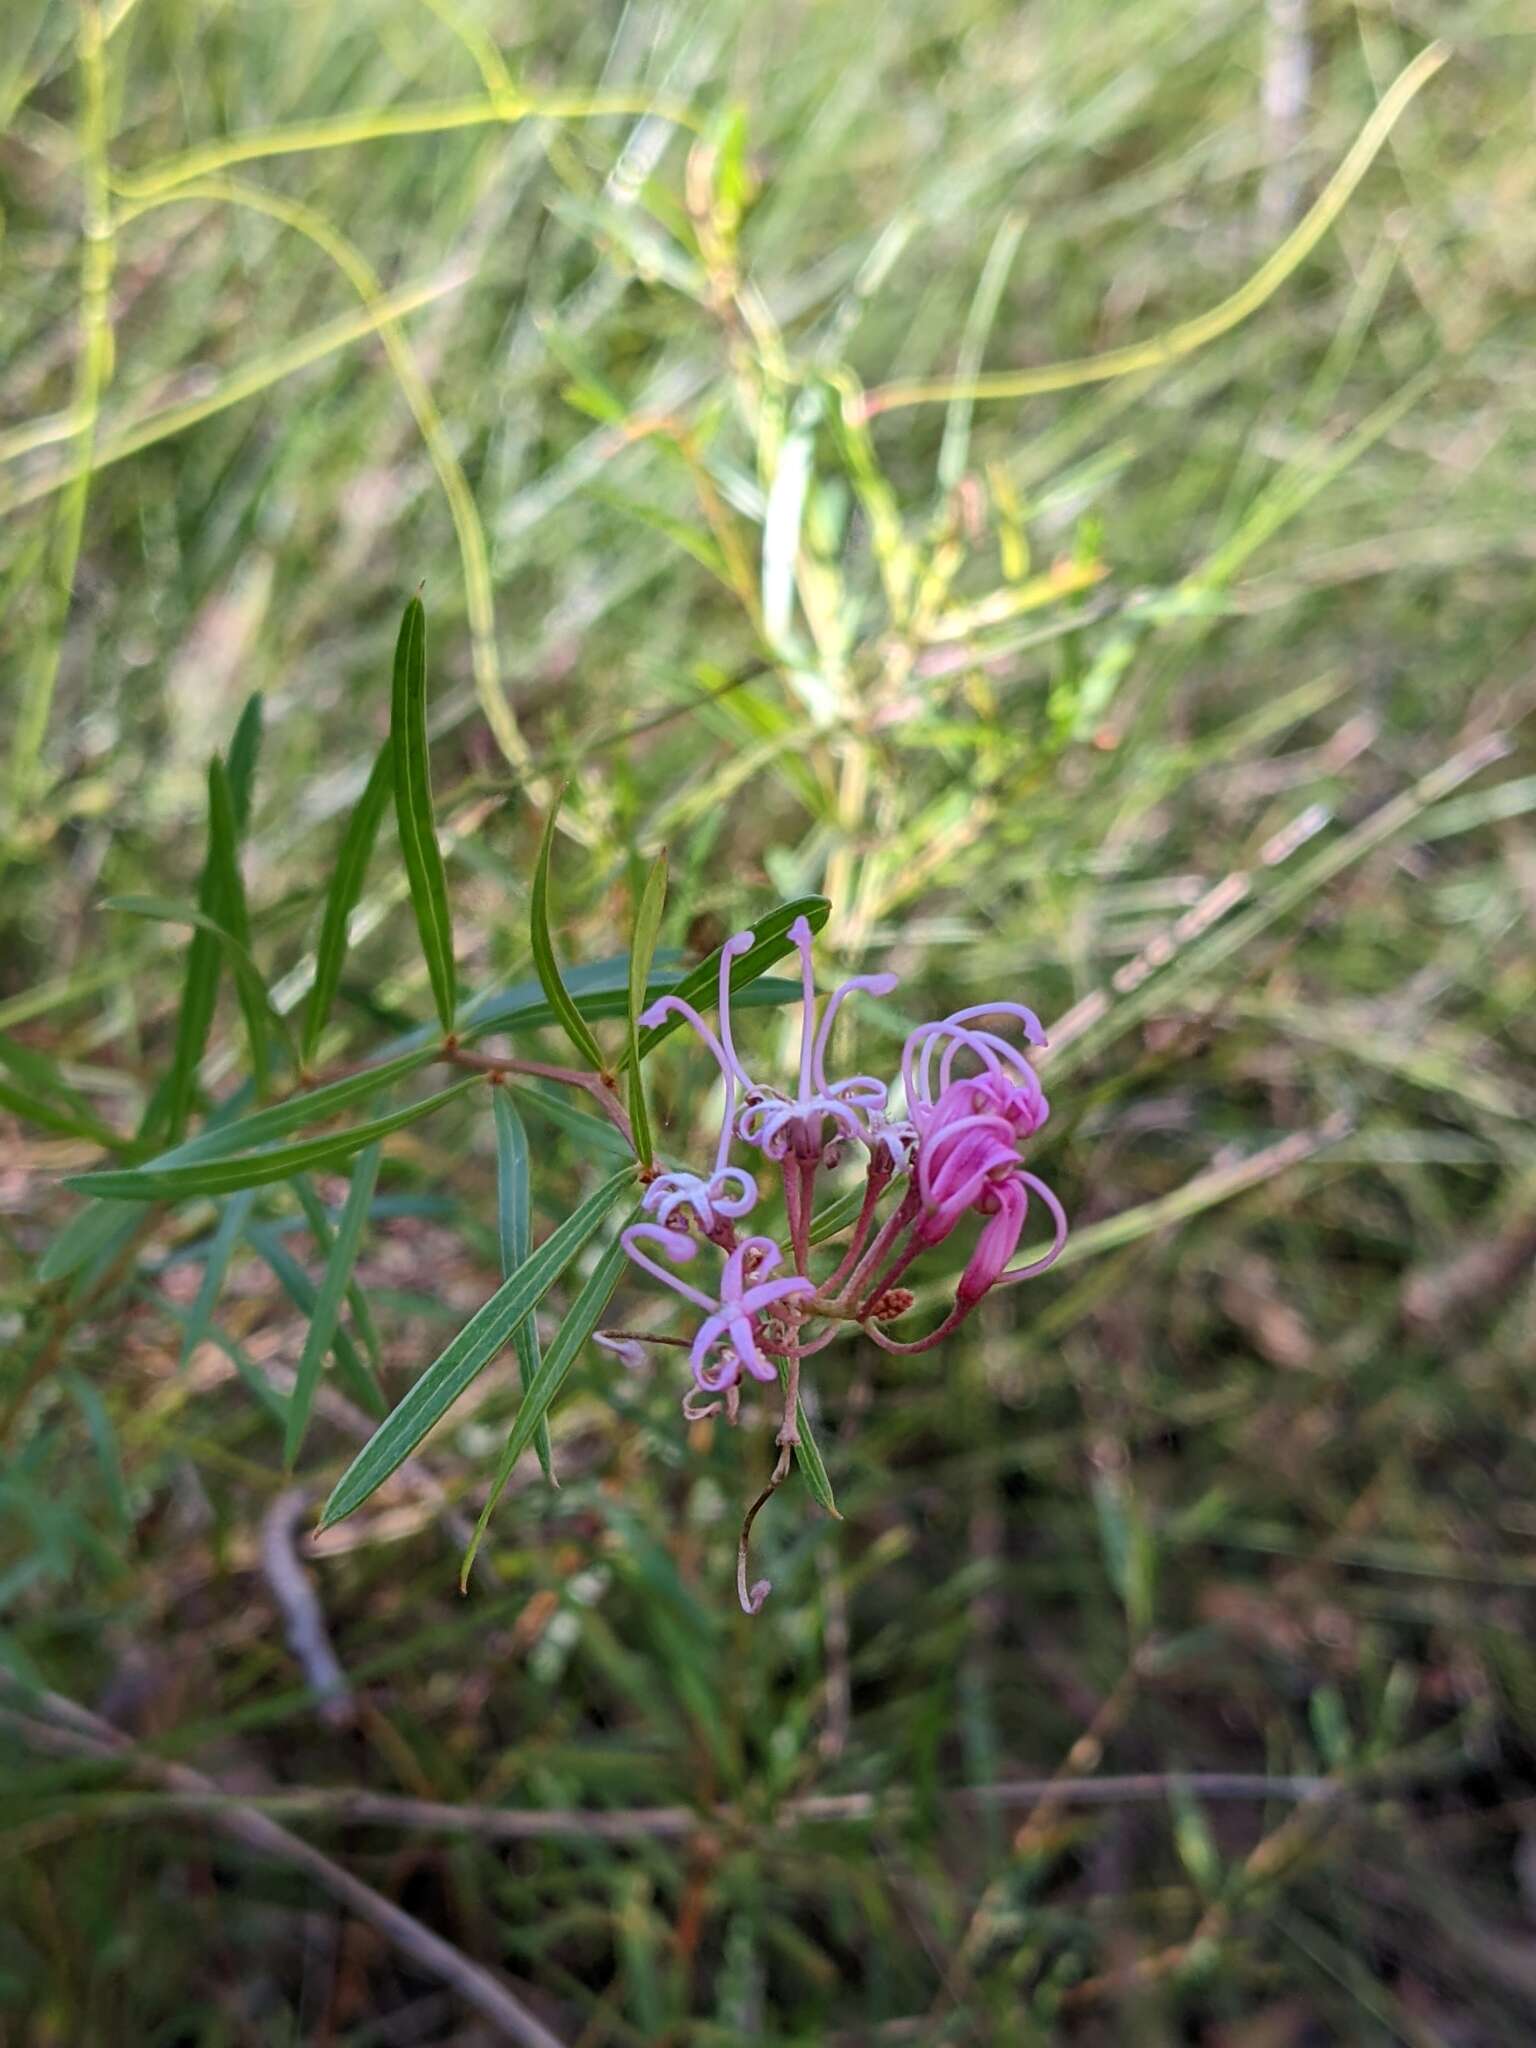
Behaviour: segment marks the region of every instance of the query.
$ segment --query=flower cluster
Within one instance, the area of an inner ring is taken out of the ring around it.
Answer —
[[[799,1073],[793,1094],[748,1075],[732,1038],[730,966],[753,942],[748,932],[729,939],[721,954],[716,1031],[694,1007],[674,994],[659,999],[640,1020],[648,1026],[681,1016],[714,1058],[725,1090],[721,1125],[710,1170],[665,1171],[653,1178],[642,1201],[647,1218],[628,1227],[621,1240],[630,1260],[702,1313],[695,1335],[686,1342],[696,1386],[686,1404],[690,1416],[715,1412],[695,1405],[700,1395],[720,1397],[733,1417],[742,1376],[786,1385],[780,1476],[794,1442],[800,1362],[852,1323],[890,1352],[924,1352],[950,1335],[992,1288],[1024,1280],[1050,1267],[1065,1243],[1067,1220],[1054,1194],[1022,1164],[1020,1149],[1045,1123],[1049,1107],[1025,1047],[1046,1044],[1035,1013],[1011,1001],[977,1005],[918,1027],[906,1040],[901,1059],[902,1108],[893,1112],[887,1083],[869,1074],[830,1079],[826,1060],[841,1007],[856,990],[886,996],[897,984],[892,974],[855,976],[836,988],[818,1014],[810,926],[803,917],[790,930],[804,977]],[[973,1214],[981,1224],[947,1315],[925,1336],[904,1339],[889,1329],[915,1304],[905,1276],[920,1257],[949,1238]],[[866,1157],[866,1182],[849,1237],[830,1272],[812,1270],[818,1176],[857,1145]],[[745,1223],[760,1204],[759,1179],[731,1158],[739,1147],[781,1178],[787,1245]],[[1039,1255],[1012,1265],[1034,1199],[1051,1220],[1051,1241]],[[713,1295],[682,1274],[696,1259],[699,1237],[717,1247],[724,1263]],[[644,1357],[634,1336],[605,1333],[604,1342],[630,1365]],[[1003,1034],[1010,1024],[1026,1043]]]
[[[724,1092],[721,1126],[709,1169],[658,1172],[642,1198],[645,1216],[622,1234],[630,1261],[685,1300],[702,1317],[691,1340],[606,1332],[598,1338],[628,1366],[642,1363],[646,1340],[687,1347],[695,1383],[683,1405],[692,1420],[724,1410],[734,1421],[743,1377],[785,1386],[779,1458],[768,1492],[784,1477],[795,1442],[801,1362],[851,1324],[893,1353],[926,1352],[955,1330],[989,1291],[1042,1273],[1060,1255],[1068,1229],[1056,1195],[1022,1164],[1020,1148],[1045,1124],[1049,1107],[1025,1048],[1047,1042],[1032,1010],[1004,1001],[965,1008],[914,1029],[902,1049],[900,1110],[893,1110],[889,1084],[869,1074],[830,1079],[826,1065],[836,1016],[853,992],[887,995],[897,986],[893,974],[857,975],[838,986],[818,1012],[809,923],[802,917],[790,929],[804,981],[799,1069],[794,1093],[750,1077],[733,1042],[730,1005],[731,963],[754,942],[739,932],[721,949],[716,1029],[680,996],[661,997],[639,1020],[648,1027],[677,1015],[691,1027],[718,1066]],[[981,1222],[946,1316],[926,1335],[905,1339],[891,1329],[915,1304],[906,1276],[923,1254],[944,1243],[972,1214]],[[812,1246],[839,1233],[816,1227],[818,1176],[856,1146],[865,1154],[865,1184],[848,1237],[829,1272],[813,1273]],[[745,1222],[760,1206],[759,1178],[731,1157],[739,1147],[782,1181],[785,1244]],[[1037,1256],[1012,1264],[1035,1199],[1051,1221],[1051,1241]],[[713,1294],[683,1274],[697,1258],[700,1238],[715,1246],[723,1261]],[[746,1539],[763,1494],[749,1513],[742,1535],[737,1583],[744,1608],[756,1613],[769,1587],[746,1585]]]

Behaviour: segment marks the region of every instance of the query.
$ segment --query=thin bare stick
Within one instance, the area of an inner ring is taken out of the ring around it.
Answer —
[[[300,1524],[309,1518],[311,1498],[301,1487],[282,1491],[263,1517],[260,1548],[262,1571],[283,1620],[287,1642],[315,1698],[320,1719],[335,1728],[351,1727],[357,1715],[352,1685],[333,1648],[312,1575],[305,1568],[296,1550]]]
[[[683,1840],[703,1831],[750,1834],[762,1824],[727,1807],[700,1809],[680,1805],[608,1811],[571,1808],[510,1809],[427,1800],[342,1787],[291,1788],[266,1794],[233,1793],[205,1780],[206,1790],[171,1790],[135,1796],[104,1795],[78,1810],[96,1822],[136,1820],[170,1812],[251,1812],[319,1826],[380,1826],[416,1833],[462,1835],[493,1842]],[[1378,1794],[1385,1785],[1415,1782],[1427,1773],[1382,1774],[1354,1783],[1319,1776],[1197,1771],[1110,1775],[1073,1781],[1032,1778],[950,1789],[942,1795],[947,1805],[962,1812],[1032,1809],[1047,1793],[1055,1806],[1094,1807],[1166,1803],[1177,1787],[1208,1804],[1282,1803],[1296,1805]],[[771,1825],[781,1831],[804,1825],[888,1824],[910,1811],[910,1796],[897,1788],[886,1792],[809,1795],[784,1803]],[[120,1751],[0,1708],[0,1720],[39,1748],[108,1759]]]
[[[245,1802],[234,1802],[218,1785],[190,1767],[153,1756],[138,1748],[106,1721],[51,1691],[24,1691],[9,1674],[0,1672],[0,1687],[46,1717],[41,1725],[13,1715],[39,1744],[67,1754],[119,1759],[135,1772],[204,1812],[219,1830],[251,1852],[276,1858],[301,1870],[344,1908],[369,1924],[422,1968],[445,1983],[507,2039],[529,2048],[564,2048],[564,2044],[494,1975],[321,1852]]]
[[[788,1472],[793,1448],[792,1442],[782,1442],[780,1453],[768,1484],[748,1508],[744,1517],[738,1544],[737,1590],[742,1611],[754,1617],[761,1609],[771,1591],[771,1581],[763,1578],[748,1586],[749,1544],[752,1527],[759,1512],[776,1491]],[[796,1357],[791,1364],[791,1381],[796,1381],[798,1361]]]

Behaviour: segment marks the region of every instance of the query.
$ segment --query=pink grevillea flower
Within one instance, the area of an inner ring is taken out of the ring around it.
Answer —
[[[592,1341],[615,1357],[627,1371],[642,1371],[650,1361],[642,1340],[617,1333],[599,1330],[594,1332]]]
[[[942,1242],[971,1211],[984,1218],[980,1235],[958,1284],[951,1314],[925,1338],[903,1343],[886,1336],[865,1313],[866,1328],[885,1349],[925,1352],[955,1329],[989,1290],[1043,1273],[1058,1258],[1067,1238],[1066,1216],[1052,1190],[1023,1167],[1017,1148],[1040,1128],[1050,1113],[1045,1096],[1023,1050],[996,1032],[974,1024],[975,1018],[1012,1016],[1033,1044],[1045,1044],[1037,1018],[1020,1004],[978,1005],[917,1029],[907,1040],[901,1066],[911,1125],[916,1134],[908,1194],[875,1248],[891,1262],[873,1279],[878,1258],[860,1269],[870,1305],[884,1297],[922,1249]],[[1052,1242],[1042,1255],[1010,1271],[1034,1193],[1045,1204],[1054,1225]],[[981,1071],[955,1072],[963,1054]],[[907,1232],[904,1248],[899,1237],[904,1222]]]
[[[792,1154],[803,1161],[833,1164],[839,1144],[849,1139],[868,1144],[872,1131],[883,1118],[887,1100],[887,1085],[873,1076],[856,1075],[840,1081],[828,1080],[825,1063],[833,1025],[841,1006],[855,990],[886,996],[896,987],[896,977],[888,973],[851,977],[829,996],[818,1025],[810,924],[803,916],[791,926],[789,935],[801,956],[803,986],[801,1049],[797,1092],[792,1099],[781,1091],[753,1085],[741,1076],[749,1092],[737,1124],[738,1136],[776,1162]]]
[[[982,1191],[974,1206],[988,1217],[956,1289],[957,1306],[967,1311],[995,1286],[1015,1284],[1047,1270],[1058,1259],[1069,1233],[1065,1213],[1055,1194],[1036,1176],[1016,1166],[1012,1176],[993,1182]],[[1054,1228],[1052,1243],[1037,1259],[1007,1271],[1027,1217],[1031,1188],[1050,1212]]]
[[[768,1278],[783,1264],[784,1252],[772,1239],[760,1236],[746,1238],[729,1253],[722,1272],[718,1299],[710,1297],[652,1258],[644,1246],[653,1245],[678,1265],[692,1260],[698,1247],[690,1236],[659,1224],[638,1223],[621,1233],[621,1242],[629,1259],[706,1313],[692,1344],[689,1358],[698,1388],[712,1394],[736,1383],[743,1367],[761,1382],[775,1380],[778,1369],[758,1351],[756,1318],[781,1302],[814,1293],[814,1283],[802,1275]],[[712,1365],[711,1354],[719,1347],[721,1356]]]
[[[734,1127],[738,1083],[750,1086],[734,1050],[730,1023],[730,968],[732,960],[754,944],[751,932],[739,932],[727,940],[721,952],[718,987],[719,1037],[694,1007],[676,995],[663,996],[642,1014],[638,1023],[650,1028],[674,1013],[684,1018],[715,1058],[725,1090],[725,1102],[713,1171],[706,1177],[683,1169],[664,1173],[653,1179],[642,1200],[642,1208],[663,1226],[671,1226],[680,1211],[691,1211],[706,1235],[730,1233],[735,1220],[749,1213],[759,1197],[755,1181],[745,1171],[727,1164]]]
[[[1067,1234],[1066,1218],[1054,1194],[1019,1162],[1017,1146],[1039,1129],[1050,1112],[1042,1090],[1023,1053],[996,1034],[967,1028],[967,1018],[996,1012],[980,1009],[962,1012],[936,1026],[921,1027],[907,1042],[902,1071],[919,1133],[914,1178],[920,1209],[914,1236],[924,1244],[940,1243],[970,1209],[988,1218],[960,1284],[956,1305],[971,1306],[995,1284],[1010,1284],[1046,1269],[1059,1256]],[[1055,1228],[1052,1246],[1043,1257],[1008,1273],[1027,1213],[1032,1188],[1051,1212]],[[952,1079],[955,1058],[963,1050],[982,1059],[983,1072]],[[1008,1006],[1023,1022],[1034,1043],[1045,1043],[1036,1018],[1021,1006]],[[930,1092],[935,1078],[942,1087],[936,1099]]]
[[[902,1053],[902,1075],[910,1119],[923,1134],[955,1079],[955,1064],[962,1052],[974,1057],[983,1071],[973,1079],[991,1083],[988,1106],[1007,1119],[1020,1139],[1034,1134],[1046,1120],[1050,1110],[1039,1080],[1022,1049],[996,1032],[974,1026],[972,1019],[1007,1015],[1019,1021],[1030,1044],[1042,1047],[1048,1042],[1035,1014],[1023,1005],[1003,1002],[970,1006],[940,1020],[921,1026],[908,1037]]]

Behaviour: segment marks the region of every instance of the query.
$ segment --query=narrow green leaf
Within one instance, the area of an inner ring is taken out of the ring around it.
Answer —
[[[371,1143],[423,1119],[483,1081],[474,1074],[442,1091],[388,1114],[338,1132],[236,1157],[200,1158],[190,1162],[167,1165],[152,1163],[138,1168],[102,1171],[68,1178],[64,1184],[79,1193],[115,1200],[142,1201],[218,1194],[289,1178],[297,1172],[338,1163]]]
[[[215,1325],[210,1325],[205,1334],[206,1340],[217,1346],[230,1360],[243,1384],[266,1416],[282,1431],[286,1425],[286,1403],[284,1397],[270,1384],[265,1375],[236,1342]],[[162,1301],[160,1310],[182,1325],[184,1333],[190,1321],[190,1315],[172,1303]]]
[[[125,1141],[93,1117],[60,1106],[8,1081],[0,1080],[0,1108],[23,1120],[65,1136],[81,1139],[112,1149],[121,1148]]]
[[[420,1047],[237,1119],[215,1123],[145,1163],[148,1169],[156,1171],[176,1165],[247,1152],[311,1123],[324,1121],[426,1066],[437,1056],[435,1046]]]
[[[487,1498],[461,1566],[461,1591],[467,1583],[477,1551],[496,1505],[520,1457],[546,1426],[548,1412],[577,1355],[598,1325],[627,1260],[619,1237],[614,1238],[582,1287],[525,1395],[500,1459]],[[637,1208],[628,1220],[639,1214]]]
[[[508,1081],[504,1085],[513,1092],[520,1103],[575,1138],[588,1154],[609,1155],[627,1158],[631,1156],[630,1147],[613,1124],[577,1108],[552,1086],[547,1090],[537,1086],[524,1086]]]
[[[213,930],[197,927],[188,948],[172,1060],[162,1088],[151,1100],[143,1134],[148,1138],[163,1129],[174,1142],[183,1134],[195,1098],[198,1072],[213,1021],[224,946]],[[204,861],[198,896],[199,912],[216,920],[217,902],[210,849]]]
[[[659,854],[647,877],[637,910],[631,953],[628,1004],[629,1115],[637,1152],[647,1167],[654,1161],[654,1149],[641,1067],[638,1018],[646,1006],[650,969],[666,898],[667,876],[666,855]]]
[[[663,535],[693,558],[701,567],[724,583],[729,584],[729,572],[718,543],[708,529],[697,522],[679,518],[659,506],[617,490],[593,489],[592,497],[621,513],[634,517]]]
[[[444,865],[437,835],[432,799],[426,721],[425,614],[420,597],[413,597],[405,608],[394,659],[391,724],[393,777],[399,837],[418,931],[439,1020],[445,1033],[453,1031],[456,1005],[456,980]]]
[[[48,1247],[39,1262],[36,1276],[40,1284],[47,1285],[64,1278],[102,1257],[115,1254],[138,1227],[138,1218],[125,1215],[119,1204],[103,1201],[93,1201],[75,1215]]]
[[[532,1212],[530,1158],[526,1129],[505,1086],[493,1090],[497,1162],[498,1228],[502,1277],[507,1279],[530,1257],[532,1245]],[[531,1314],[520,1323],[512,1336],[525,1395],[541,1361],[536,1315]],[[537,1433],[536,1448],[545,1478],[556,1485],[547,1426]]]
[[[323,1255],[329,1260],[336,1239],[326,1208],[307,1175],[302,1173],[294,1176],[290,1184],[303,1210],[316,1243]],[[377,1368],[381,1349],[376,1325],[364,1289],[352,1278],[347,1286],[347,1301],[359,1335],[363,1340],[371,1364]]]
[[[104,1483],[114,1520],[120,1532],[126,1532],[131,1526],[132,1516],[116,1433],[104,1403],[94,1385],[84,1375],[67,1370],[60,1377],[80,1409]]]
[[[468,1045],[495,1031],[529,1035],[558,1020],[541,992],[532,1000],[514,999],[510,994],[485,1007],[483,1014],[473,1016],[458,1033],[461,1044]],[[780,1006],[800,1002],[803,987],[798,979],[765,977],[736,991],[737,1008]],[[623,988],[595,990],[572,997],[587,1022],[626,1018],[628,1011],[628,994]],[[676,978],[654,978],[646,991],[647,1004],[679,988]],[[621,1056],[620,1064],[628,1064],[627,1047]],[[642,1058],[647,1047],[642,1035]]]
[[[814,470],[815,422],[821,411],[821,392],[807,388],[797,402],[790,431],[782,439],[764,516],[761,581],[761,597],[764,632],[776,652],[791,656],[796,570],[804,509]]]
[[[797,1427],[800,1440],[795,1447],[796,1462],[812,1496],[825,1511],[836,1519],[842,1519],[816,1439],[802,1402],[797,1401],[796,1412]],[[778,1360],[781,1385],[788,1391],[788,1369],[786,1360]]]
[[[321,1364],[337,1330],[343,1299],[347,1292],[372,1201],[383,1150],[377,1141],[360,1153],[321,1283],[301,1355],[288,1411],[284,1451],[285,1466],[291,1471],[300,1451],[318,1385]]]
[[[861,1209],[865,1196],[865,1190],[857,1186],[824,1206],[813,1222],[808,1241],[813,1247],[834,1237],[855,1220]]]
[[[194,931],[194,949],[199,936],[208,938],[229,960],[250,1036],[253,1013],[262,1016],[264,1030],[276,1030],[291,1057],[296,1057],[286,1021],[274,1007],[259,970],[245,943],[224,919],[230,908],[227,898],[220,898],[220,916],[203,909],[193,909],[172,900],[145,895],[126,895],[103,899],[101,908],[151,921],[190,926]],[[255,1040],[252,1035],[253,1067],[256,1063]],[[235,914],[243,923],[243,909]]]
[[[91,1103],[82,1093],[66,1080],[53,1058],[38,1048],[22,1043],[0,1032],[0,1065],[9,1071],[27,1094],[72,1111],[79,1125],[96,1124],[99,1130],[107,1130],[95,1117]],[[106,1141],[121,1143],[112,1133]]]
[[[347,824],[329,885],[316,952],[314,977],[306,1006],[301,1043],[302,1059],[307,1067],[315,1056],[341,977],[349,941],[349,920],[360,896],[380,824],[394,787],[393,745],[387,738],[376,758],[369,778]]]
[[[417,1381],[341,1477],[325,1507],[320,1527],[330,1526],[355,1510],[396,1470],[511,1337],[520,1322],[530,1314],[628,1186],[633,1186],[633,1169],[626,1167],[601,1184],[502,1284]]]
[[[754,944],[735,960],[729,977],[733,996],[759,979],[769,967],[793,949],[787,932],[800,915],[805,917],[814,933],[824,926],[832,908],[828,899],[813,896],[789,902],[751,924]],[[715,999],[721,948],[717,948],[705,961],[685,975],[668,991],[697,1006],[710,1006]],[[639,1057],[643,1060],[679,1026],[679,1018],[672,1016],[640,1033]],[[627,1047],[619,1064],[628,1064],[629,1052]]]
[[[265,1098],[270,1086],[270,1064],[267,1021],[271,999],[250,952],[250,925],[239,855],[240,830],[236,802],[224,764],[216,752],[210,760],[208,774],[209,816],[209,861],[219,920],[232,941],[231,962],[250,1049],[252,1078],[258,1098]]]
[[[234,1248],[243,1233],[256,1197],[254,1190],[243,1190],[230,1197],[223,1207],[210,1246],[197,1296],[185,1323],[179,1365],[184,1369],[194,1352],[207,1336],[217,1302]]]
[[[286,1429],[286,1401],[284,1396],[270,1384],[265,1374],[236,1341],[214,1327],[209,1336],[229,1358],[242,1382],[257,1404],[282,1431]]]
[[[247,700],[232,736],[227,759],[227,771],[237,833],[242,840],[249,827],[255,775],[263,733],[263,699],[260,692],[254,692]]]
[[[554,832],[564,790],[556,794],[547,818],[532,884],[530,910],[530,939],[536,973],[553,1013],[573,1045],[594,1071],[603,1071],[607,1064],[598,1043],[566,987],[555,956],[549,923],[548,887]]]
[[[289,1249],[281,1233],[267,1226],[247,1225],[246,1240],[266,1262],[306,1322],[312,1323],[319,1307],[319,1293],[306,1270]],[[375,1417],[382,1417],[388,1405],[374,1375],[356,1349],[346,1329],[333,1319],[329,1347],[336,1361],[338,1372],[353,1400]]]

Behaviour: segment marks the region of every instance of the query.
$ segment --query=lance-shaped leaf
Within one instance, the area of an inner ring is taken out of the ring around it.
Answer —
[[[552,1086],[547,1088],[535,1085],[522,1086],[509,1080],[503,1084],[521,1104],[576,1139],[584,1156],[611,1155],[627,1158],[631,1156],[631,1148],[614,1124],[577,1108]]]
[[[520,987],[491,993],[484,999],[484,1008],[466,1016],[459,1033],[460,1042],[467,1045],[494,1031],[528,1035],[558,1020],[539,989],[530,997]],[[779,1006],[801,1001],[802,982],[779,976],[766,976],[737,992],[736,1003],[741,1008]],[[621,980],[618,986],[574,993],[573,998],[582,1016],[590,1022],[625,1018],[628,1013],[628,990]],[[647,1004],[677,989],[676,973],[664,976],[653,973],[646,991]],[[628,1064],[627,1046],[620,1064]]]
[[[328,1260],[335,1241],[328,1212],[307,1174],[295,1175],[290,1184],[303,1210],[316,1244]],[[363,1340],[372,1364],[377,1367],[380,1355],[380,1344],[376,1326],[364,1290],[353,1278],[347,1286],[347,1300],[359,1334]]]
[[[496,1470],[489,1493],[461,1567],[461,1590],[466,1583],[491,1515],[521,1455],[547,1426],[547,1414],[576,1358],[597,1327],[626,1262],[621,1240],[617,1238],[604,1251],[571,1307],[524,1397]],[[640,1213],[636,1208],[629,1220]]]
[[[184,1324],[179,1363],[183,1368],[208,1334],[219,1295],[235,1246],[243,1234],[256,1198],[254,1190],[244,1190],[230,1197],[223,1207],[218,1224],[210,1244],[198,1293]]]
[[[197,1159],[174,1164],[151,1163],[139,1168],[103,1171],[69,1178],[65,1184],[78,1192],[124,1202],[218,1195],[291,1177],[294,1173],[337,1164],[366,1146],[428,1116],[482,1082],[480,1076],[469,1076],[459,1083],[391,1113],[340,1131],[238,1156]]]
[[[432,803],[426,717],[425,614],[419,595],[406,605],[394,658],[391,723],[393,780],[400,844],[421,944],[439,1020],[445,1033],[453,1031],[456,1005],[456,982],[445,873]]]
[[[311,1123],[322,1122],[421,1069],[436,1057],[436,1048],[428,1044],[244,1116],[213,1124],[193,1137],[145,1162],[151,1171],[252,1151]]]
[[[39,1262],[36,1276],[40,1284],[48,1285],[86,1268],[108,1263],[129,1243],[141,1220],[115,1203],[95,1200],[78,1212],[46,1249]]]
[[[321,1364],[337,1332],[343,1299],[347,1294],[374,1192],[382,1154],[381,1146],[374,1142],[359,1156],[311,1316],[288,1407],[284,1451],[285,1464],[290,1471],[297,1460],[318,1386]]]
[[[628,1007],[629,1115],[637,1152],[645,1165],[653,1163],[654,1149],[642,1074],[639,1041],[639,1016],[646,1007],[650,970],[666,896],[667,876],[666,855],[659,854],[648,875],[638,904],[631,952]]]
[[[199,912],[211,920],[214,928],[195,927],[188,951],[178,1014],[176,1038],[169,1071],[147,1110],[143,1135],[154,1138],[163,1130],[174,1140],[182,1136],[195,1098],[197,1076],[213,1021],[223,947],[218,932],[218,900],[210,849],[205,857],[198,897]]]
[[[379,827],[395,787],[392,743],[386,739],[349,820],[330,880],[317,947],[314,976],[305,1011],[301,1047],[306,1066],[313,1060],[340,981],[347,950],[351,915],[359,899]]]
[[[734,961],[730,974],[732,996],[756,982],[768,969],[792,949],[788,930],[803,915],[814,933],[826,924],[832,905],[823,897],[806,897],[781,906],[750,925],[754,943]],[[722,947],[673,985],[670,992],[696,1006],[710,1007],[715,998]],[[639,1058],[645,1059],[681,1022],[674,1014],[639,1034]],[[630,1055],[627,1047],[620,1064],[627,1064]]]
[[[260,1073],[266,1071],[266,1032],[274,1029],[292,1054],[293,1049],[286,1022],[275,1009],[255,962],[246,945],[226,921],[231,905],[220,891],[220,916],[153,896],[128,895],[103,899],[102,908],[152,921],[193,927],[195,948],[198,938],[208,938],[228,959],[236,982],[252,1048],[253,1069]],[[253,1016],[261,1019],[259,1030],[252,1022]],[[237,915],[243,923],[243,906]]]
[[[814,1246],[835,1237],[846,1227],[855,1221],[863,1205],[866,1190],[856,1187],[825,1205],[814,1220],[809,1235],[809,1243]]]
[[[562,979],[554,951],[549,922],[549,873],[555,827],[564,790],[560,791],[550,807],[532,882],[530,909],[530,938],[535,970],[551,1009],[570,1041],[594,1071],[602,1071],[608,1065],[595,1038]]]
[[[270,1070],[268,1043],[269,993],[250,953],[250,925],[239,855],[240,832],[236,802],[225,765],[216,753],[209,761],[208,780],[209,810],[209,864],[218,917],[231,942],[231,963],[234,968],[237,992],[250,1048],[252,1076],[258,1099],[268,1093]]]
[[[497,1162],[498,1236],[503,1279],[509,1278],[532,1254],[532,1213],[530,1155],[527,1133],[508,1089],[503,1085],[493,1091]],[[520,1323],[512,1336],[525,1395],[541,1363],[536,1315],[531,1314]],[[541,1468],[552,1485],[557,1483],[553,1470],[548,1431],[541,1428],[535,1440]]]
[[[796,1421],[799,1440],[795,1447],[795,1458],[806,1484],[816,1501],[834,1518],[841,1519],[822,1457],[802,1402],[796,1401]],[[788,1392],[788,1366],[781,1359],[778,1363],[781,1384]]]
[[[123,1140],[88,1112],[82,1113],[0,1078],[0,1108],[23,1120],[61,1135],[84,1140],[115,1150],[123,1147]]]
[[[397,1469],[484,1368],[500,1352],[633,1181],[633,1168],[625,1168],[605,1181],[547,1238],[471,1319],[426,1371],[348,1467],[326,1504],[320,1526],[328,1527],[355,1510]]]
[[[50,1128],[89,1138],[109,1148],[120,1148],[126,1142],[98,1119],[88,1099],[67,1081],[50,1055],[0,1033],[0,1064],[14,1079],[10,1082],[0,1082],[0,1101],[14,1113]]]
[[[227,756],[227,772],[237,834],[243,839],[249,825],[255,774],[261,745],[263,725],[263,700],[260,692],[255,692],[247,700],[232,736]]]
[[[267,1226],[251,1224],[246,1229],[246,1241],[260,1254],[307,1323],[313,1321],[319,1306],[319,1292],[304,1267],[289,1249],[280,1231]],[[374,1374],[358,1352],[347,1331],[332,1318],[329,1344],[339,1372],[352,1399],[373,1416],[381,1417],[388,1406]]]

